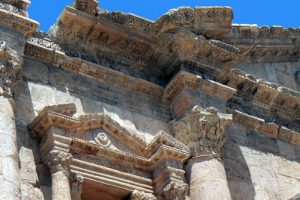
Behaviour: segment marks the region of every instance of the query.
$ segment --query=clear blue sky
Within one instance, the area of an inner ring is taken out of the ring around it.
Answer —
[[[131,13],[153,20],[157,19],[160,16],[165,13],[170,9],[182,6],[231,6],[234,11],[234,23],[240,23],[264,25],[280,25],[286,27],[300,27],[300,0],[100,0],[100,7],[110,11],[116,11],[116,10],[124,12]],[[48,30],[50,26],[54,23],[61,12],[66,5],[71,5],[74,0],[31,0],[31,5],[29,9],[30,17],[40,22],[41,24],[40,29],[46,31]]]

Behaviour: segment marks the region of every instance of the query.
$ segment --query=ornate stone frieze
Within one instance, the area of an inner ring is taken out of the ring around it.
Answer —
[[[19,73],[21,69],[22,59],[15,51],[6,46],[6,42],[2,41],[1,43],[0,41],[0,95],[11,97],[13,96],[13,91],[19,79]]]
[[[69,173],[69,165],[72,159],[72,155],[69,153],[57,150],[52,150],[49,154],[48,161],[48,165],[52,173],[55,173],[59,171],[62,171],[67,174]]]
[[[190,147],[192,156],[211,155],[220,156],[222,153],[222,148],[226,141],[225,128],[231,123],[232,117],[230,114],[217,113],[217,110],[214,108],[208,108],[204,110],[197,106],[195,106],[190,114],[187,115],[181,119],[173,123],[173,131],[175,135],[175,138]]]
[[[163,192],[162,196],[167,200],[185,200],[189,199],[187,197],[189,187],[187,183],[176,181],[172,181],[167,185],[165,186]]]
[[[130,200],[157,200],[157,199],[153,194],[149,193],[147,193],[135,190],[136,191],[133,191],[131,195]]]

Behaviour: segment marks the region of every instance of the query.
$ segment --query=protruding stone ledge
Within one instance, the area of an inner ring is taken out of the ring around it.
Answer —
[[[167,102],[171,102],[176,95],[182,90],[186,88],[193,90],[199,90],[209,95],[214,96],[225,101],[225,102],[229,99],[236,93],[236,89],[227,86],[211,80],[204,79],[200,76],[195,75],[184,71],[180,71],[170,82],[166,87],[164,91],[163,100]]]
[[[294,144],[296,144],[300,145],[300,133],[298,132],[296,132],[285,127],[280,127],[279,132],[278,138],[284,141]]]
[[[39,23],[26,17],[13,13],[10,12],[6,10],[0,9],[0,25],[12,28],[13,29],[15,29],[20,32],[27,38],[29,38],[38,27],[39,25]]]
[[[228,86],[237,89],[236,96],[242,98],[242,101],[251,103],[256,111],[261,112],[267,113],[273,117],[276,118],[284,119],[289,121],[296,122],[300,120],[300,93],[285,87],[281,87],[274,83],[265,82],[260,80],[249,74],[247,74],[242,71],[238,69],[231,69],[222,82]]]
[[[261,133],[271,138],[279,139],[288,142],[292,144],[296,144],[300,145],[300,133],[295,131],[279,125],[271,122],[272,123],[266,123],[265,120],[236,110],[234,111],[233,112],[233,122],[244,126],[248,129],[251,130]]]
[[[156,84],[137,78],[129,76],[121,72],[116,71],[84,60],[67,56],[63,52],[52,49],[51,47],[47,48],[38,44],[31,42],[27,42],[25,50],[25,56],[40,60],[53,65],[88,77],[101,81],[115,85],[119,87],[128,89],[128,90],[143,94],[154,98],[160,100],[162,96],[163,92],[163,88]]]

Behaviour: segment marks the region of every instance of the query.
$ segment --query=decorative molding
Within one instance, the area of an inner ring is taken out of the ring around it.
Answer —
[[[266,114],[274,119],[285,120],[293,123],[297,123],[300,119],[300,107],[298,106],[300,103],[300,92],[284,87],[282,87],[274,83],[262,81],[253,76],[242,71],[238,69],[232,69],[221,78],[221,82],[228,86],[237,90],[236,94],[233,100],[239,100],[242,105],[248,104],[252,106],[254,110],[255,110],[261,114]]]
[[[48,63],[53,65],[57,67],[60,67],[69,71],[75,72],[94,79],[115,85],[119,87],[123,88],[152,97],[158,100],[161,99],[163,92],[163,88],[156,84],[138,78],[132,77],[120,72],[92,63],[77,58],[73,58],[66,55],[62,52],[47,48],[31,41],[26,44],[25,55]]]
[[[203,79],[201,76],[192,74],[184,71],[181,71],[174,76],[174,77],[165,88],[163,98],[164,101],[171,102],[177,94],[179,94],[182,89],[187,88],[193,90],[199,90],[209,95],[214,96],[223,100],[226,101],[232,97],[236,92],[236,89],[227,86],[211,80]]]

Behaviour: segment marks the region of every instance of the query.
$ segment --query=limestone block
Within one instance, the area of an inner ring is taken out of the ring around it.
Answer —
[[[300,192],[299,187],[300,189],[300,180],[295,178],[286,176],[279,174],[278,173],[277,177],[279,185],[278,190],[278,199],[282,199],[283,200],[292,198],[299,194]],[[294,200],[298,200],[298,197],[297,199]]]
[[[44,200],[43,194],[41,190],[39,188],[35,187],[32,184],[24,183],[22,185],[21,183],[22,199],[23,200]]]
[[[279,135],[278,137],[284,141],[289,142],[293,144],[300,144],[300,133],[296,132],[285,127],[281,127],[279,130]]]
[[[294,147],[296,146],[289,143],[279,140],[277,140],[277,143],[279,150],[280,155],[286,158],[291,160],[295,160],[296,158],[295,148]]]
[[[262,125],[258,125],[255,129],[255,130],[268,136],[272,138],[276,138],[278,137],[278,133],[279,127],[277,124],[273,123],[265,123]]]
[[[49,83],[49,73],[48,66],[45,64],[41,62],[35,61],[37,60],[28,59],[24,59],[24,62],[22,70],[22,76],[23,76],[31,80],[37,81],[45,84]]]
[[[24,183],[24,182],[32,184],[36,184],[38,181],[35,162],[34,157],[32,150],[24,147],[21,147],[20,151],[19,149],[19,154],[21,166],[21,170],[20,174],[22,182]]]
[[[192,108],[193,108],[194,105],[197,105],[199,100],[191,93],[193,92],[185,89],[179,93],[173,100],[173,101],[170,106],[171,108],[172,113],[176,116],[181,116],[186,112]]]

